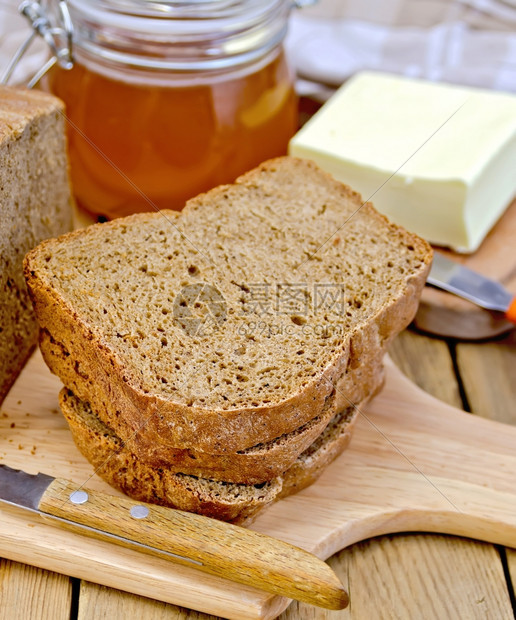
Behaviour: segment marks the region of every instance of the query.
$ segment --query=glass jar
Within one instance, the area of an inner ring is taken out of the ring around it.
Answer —
[[[79,206],[95,215],[112,218],[141,211],[166,208],[181,209],[188,198],[217,185],[231,182],[239,175],[265,160],[286,153],[288,141],[297,129],[297,104],[291,75],[282,46],[292,0],[183,0],[161,1],[111,0],[68,0],[67,4],[73,28],[73,69],[67,70],[57,63],[43,79],[43,86],[62,99],[66,105],[72,185]],[[58,2],[47,0],[48,11]]]

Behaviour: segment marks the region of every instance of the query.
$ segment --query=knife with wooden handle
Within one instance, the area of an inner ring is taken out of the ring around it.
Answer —
[[[348,604],[348,596],[338,578],[326,563],[307,551],[260,533],[202,516],[113,496],[100,492],[78,488],[76,484],[41,473],[34,475],[0,464],[0,501],[35,512],[55,524],[82,534],[154,555],[227,579],[277,594],[330,609],[342,609]]]

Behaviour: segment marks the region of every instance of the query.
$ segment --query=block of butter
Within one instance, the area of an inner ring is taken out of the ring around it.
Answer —
[[[339,180],[351,186],[391,219],[435,244],[449,247],[459,252],[475,251],[516,194],[516,95],[421,81],[379,73],[365,72],[356,75],[343,86],[290,141],[290,155],[312,159]]]

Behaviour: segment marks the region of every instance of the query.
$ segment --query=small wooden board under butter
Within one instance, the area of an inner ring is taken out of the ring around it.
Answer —
[[[516,547],[516,492],[514,484],[516,429],[459,411],[437,400],[413,385],[392,363],[388,362],[386,387],[360,416],[349,449],[308,489],[265,510],[251,527],[304,548],[324,559],[351,543],[376,535],[404,531],[430,531],[462,535]],[[0,552],[1,556],[141,595],[230,618],[273,618],[286,608],[289,601],[150,556],[58,529],[27,513],[1,505],[0,510]],[[56,401],[61,382],[50,373],[36,351],[3,404],[0,420],[0,462],[34,473],[40,471],[55,476],[66,477],[86,487],[118,494],[94,475],[91,467],[76,449]]]
[[[499,314],[482,309],[469,302],[448,293],[425,286],[414,323],[417,328],[423,331],[440,336],[472,340],[481,340],[495,337],[514,329],[514,325],[504,319]],[[478,250],[470,255],[462,255],[439,248],[438,251],[446,253],[450,258],[501,283],[510,291],[516,293],[516,253],[514,247],[516,240],[516,199],[488,235]]]

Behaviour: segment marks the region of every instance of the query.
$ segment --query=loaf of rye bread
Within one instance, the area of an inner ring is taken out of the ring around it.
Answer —
[[[137,500],[197,513],[238,524],[249,523],[261,509],[279,499],[297,492],[314,482],[324,470],[348,445],[355,422],[361,408],[366,403],[359,403],[357,407],[348,407],[338,414],[334,411],[331,421],[319,436],[294,462],[289,469],[270,481],[255,485],[221,482],[175,472],[164,465],[160,467],[151,466],[130,452],[113,431],[98,418],[87,403],[78,399],[70,390],[63,388],[59,395],[60,407],[68,423],[78,449],[93,465],[96,473],[111,485]]]
[[[329,396],[334,392],[336,410],[353,403],[357,385],[354,369],[369,366],[382,355],[389,340],[412,320],[433,254],[427,243],[388,221],[348,187],[337,182],[310,162],[287,157],[269,161],[227,186],[219,187],[188,202],[181,214],[169,211],[137,215],[90,227],[41,244],[25,258],[25,275],[45,341],[62,347],[62,356],[51,355],[47,346],[42,349],[47,364],[66,384],[70,367],[75,369],[73,390],[123,442],[129,442],[144,462],[166,461],[172,449],[192,449],[212,455],[238,452],[290,433],[321,414]]]
[[[0,404],[16,378],[37,341],[38,328],[23,276],[22,262],[25,254],[42,240],[65,232],[71,228],[72,204],[68,175],[63,109],[63,104],[55,97],[39,92],[16,88],[0,87],[0,337]]]

